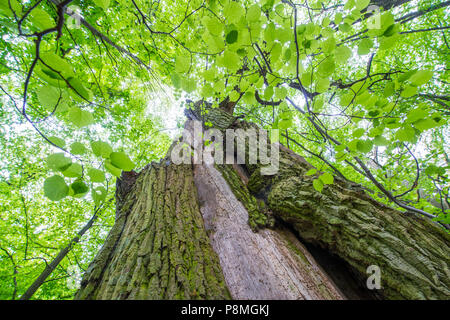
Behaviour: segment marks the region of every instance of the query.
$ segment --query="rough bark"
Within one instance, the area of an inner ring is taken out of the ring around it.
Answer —
[[[164,160],[159,164],[153,164],[144,169],[137,177],[136,182],[120,192],[122,201],[118,204],[116,221],[102,248],[89,267],[83,278],[80,289],[75,296],[76,299],[222,299],[230,297],[222,273],[218,258],[211,247],[203,223],[198,204],[191,166],[183,165],[174,165]]]
[[[248,188],[253,194],[265,202],[274,217],[293,227],[304,241],[317,245],[338,256],[349,264],[362,280],[367,278],[366,269],[371,265],[377,265],[381,270],[381,297],[389,299],[450,299],[450,267],[449,235],[441,228],[429,220],[411,213],[404,213],[393,209],[376,201],[366,194],[362,188],[355,184],[335,177],[335,183],[324,187],[322,192],[316,191],[313,186],[314,176],[306,176],[306,172],[313,166],[287,148],[280,146],[280,169],[275,176],[264,176],[260,174],[260,168],[256,165],[245,164],[245,170],[248,174]],[[249,123],[241,122],[236,127],[250,127]]]

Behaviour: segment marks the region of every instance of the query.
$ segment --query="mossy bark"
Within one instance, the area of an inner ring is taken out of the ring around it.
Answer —
[[[212,249],[204,227],[198,205],[196,191],[193,180],[192,165],[174,165],[162,160],[161,164],[153,164],[144,169],[137,177],[136,181],[118,196],[117,215],[115,224],[107,238],[104,245],[89,267],[82,280],[81,287],[74,298],[79,299],[225,299],[230,297],[217,256]]]
[[[325,186],[322,192],[315,191],[313,181],[317,176],[307,176],[306,172],[313,167],[301,157],[280,145],[280,167],[278,173],[272,176],[262,176],[258,166],[248,164],[245,168],[249,175],[248,188],[253,194],[263,199],[274,217],[293,227],[304,241],[317,245],[345,260],[357,272],[359,279],[367,279],[366,269],[371,265],[377,265],[381,271],[381,289],[378,294],[387,299],[450,299],[450,265],[449,234],[437,225],[426,218],[420,217],[412,213],[402,213],[376,201],[366,194],[362,188],[355,184],[335,177],[335,184]],[[236,124],[246,127],[248,123]]]

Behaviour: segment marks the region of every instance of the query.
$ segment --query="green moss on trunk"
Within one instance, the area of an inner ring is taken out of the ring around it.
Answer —
[[[258,199],[252,195],[231,165],[216,165],[217,168],[225,179],[236,197],[244,206],[247,210],[248,214],[248,222],[253,231],[256,231],[261,228],[268,227],[273,227],[275,222],[271,214],[271,212],[263,200]]]
[[[75,299],[223,299],[230,298],[218,259],[211,247],[198,206],[191,166],[167,164],[152,165],[140,173],[136,182],[118,206],[117,220],[101,250],[88,269],[82,281],[81,287],[76,295]]]
[[[282,220],[292,226],[304,240],[322,247],[332,253],[336,254],[350,264],[364,280],[369,276],[365,273],[369,265],[378,265],[381,270],[382,295],[389,299],[450,299],[450,278],[449,267],[450,263],[449,236],[445,231],[427,219],[408,213],[403,213],[386,206],[369,197],[364,191],[345,181],[336,178],[334,184],[325,186],[322,193],[316,191],[312,183],[315,177],[304,175],[310,166],[297,156],[282,149],[280,156],[280,169],[277,175],[271,177],[270,184],[264,183],[264,190],[253,187],[251,191],[257,194],[264,192],[267,204],[275,217]],[[267,180],[267,177],[259,177],[259,170],[252,170],[250,181]]]

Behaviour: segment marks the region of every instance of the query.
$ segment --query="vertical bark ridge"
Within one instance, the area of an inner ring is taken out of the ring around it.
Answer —
[[[225,284],[218,258],[212,249],[205,231],[197,201],[197,197],[193,181],[192,166],[163,163],[151,166],[140,173],[135,184],[125,198],[118,215],[118,219],[103,247],[86,272],[75,298],[82,299],[222,299],[229,298],[229,293]],[[122,216],[127,216],[125,222]],[[122,232],[115,232],[122,228]]]

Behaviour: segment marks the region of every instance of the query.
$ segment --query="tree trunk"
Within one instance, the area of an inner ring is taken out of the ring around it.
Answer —
[[[433,223],[420,217],[394,210],[370,198],[355,184],[336,178],[334,184],[325,186],[322,193],[316,191],[312,184],[314,177],[304,175],[312,166],[290,150],[281,146],[280,167],[277,175],[263,176],[259,165],[175,165],[167,157],[159,163],[149,165],[138,174],[126,173],[118,181],[116,222],[101,249],[84,276],[75,299],[338,299],[353,298],[424,299],[450,299],[448,235]],[[205,120],[220,128],[247,128],[251,125],[215,109]],[[365,289],[367,275],[366,270],[372,264],[381,269],[381,289],[374,294]]]

